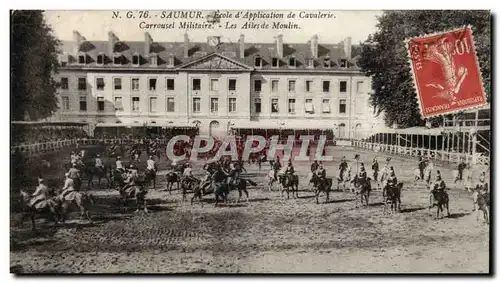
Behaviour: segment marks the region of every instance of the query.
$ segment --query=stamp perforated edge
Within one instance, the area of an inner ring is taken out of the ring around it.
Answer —
[[[419,106],[420,114],[423,119],[427,119],[444,115],[452,114],[457,113],[463,111],[478,110],[483,108],[488,104],[484,87],[482,72],[480,67],[475,44],[472,27],[471,24],[463,27],[459,28],[452,29],[444,31],[426,34],[415,37],[407,38],[404,41],[405,47],[409,56],[408,61],[410,65],[411,70],[411,74],[413,82],[413,87],[415,91],[417,97],[417,101]],[[417,85],[415,71],[413,67],[413,63],[409,46],[410,40],[421,39],[427,37],[437,36],[449,33],[470,29],[471,42],[474,53],[473,55],[475,60],[477,70],[480,77],[480,82],[483,99],[484,103],[477,105],[471,106],[467,106],[463,108],[451,110],[433,114],[425,115],[422,107],[421,96]]]

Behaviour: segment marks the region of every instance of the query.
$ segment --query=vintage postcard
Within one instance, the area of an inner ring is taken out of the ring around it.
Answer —
[[[222,10],[78,10],[11,10],[10,179],[10,269],[13,274],[123,273],[142,274],[209,273],[228,274],[313,273],[340,274],[376,273],[491,274],[490,232],[491,136],[491,11],[474,10],[406,10],[398,11],[300,10]]]

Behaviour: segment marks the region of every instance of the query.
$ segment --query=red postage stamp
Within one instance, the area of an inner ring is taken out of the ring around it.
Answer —
[[[467,27],[452,31],[409,39],[407,45],[411,60],[412,70],[420,108],[423,118],[427,118],[482,106],[487,103],[473,40],[471,28]]]

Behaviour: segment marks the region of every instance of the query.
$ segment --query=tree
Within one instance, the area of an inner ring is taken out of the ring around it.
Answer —
[[[409,10],[407,11],[385,11],[383,15],[378,18],[377,32],[370,36],[362,45],[361,57],[358,62],[364,73],[372,77],[372,87],[374,91],[371,95],[371,104],[377,108],[378,113],[384,112],[386,125],[396,124],[404,127],[419,126],[424,125],[418,106],[409,60],[405,44],[405,39],[422,35],[445,31],[471,25],[480,67],[482,72],[484,87],[489,102],[490,84],[490,73],[491,15],[489,11],[478,11],[462,10],[458,11],[442,10]]]
[[[58,109],[56,93],[57,84],[52,76],[58,72],[58,50],[60,42],[53,36],[52,30],[45,22],[42,11],[12,11],[11,17],[11,120],[37,120],[51,116]]]

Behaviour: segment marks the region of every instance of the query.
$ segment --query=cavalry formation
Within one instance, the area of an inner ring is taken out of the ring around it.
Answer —
[[[102,179],[106,180],[106,185],[109,189],[118,190],[120,197],[120,206],[124,209],[129,199],[135,199],[137,211],[142,210],[147,211],[147,196],[149,188],[156,189],[158,166],[155,160],[160,160],[162,150],[159,141],[153,140],[149,142],[134,143],[130,146],[112,144],[106,147],[106,151],[88,157],[85,149],[77,149],[71,153],[63,188],[56,192],[48,188],[42,176],[38,179],[38,186],[32,196],[21,190],[25,213],[22,222],[27,216],[31,217],[33,230],[35,227],[35,214],[47,214],[57,223],[65,221],[69,212],[74,205],[78,208],[82,217],[86,217],[90,222],[89,207],[95,203],[90,192],[96,177],[100,188]],[[355,162],[349,165],[345,157],[342,158],[336,178],[329,178],[322,162],[313,161],[306,181],[307,185],[314,194],[317,204],[321,194],[325,194],[327,204],[336,179],[337,191],[352,192],[356,197],[356,207],[369,205],[369,198],[373,186],[382,191],[385,212],[389,203],[391,212],[401,212],[401,197],[404,183],[398,180],[390,157],[386,159],[384,166],[380,168],[376,157],[372,162],[372,176],[368,176],[364,163],[359,162],[360,156],[356,153]],[[229,193],[234,190],[238,190],[238,203],[244,194],[249,200],[248,186],[258,186],[247,176],[244,161],[222,158],[216,161],[208,161],[204,164],[202,178],[197,178],[193,173],[193,169],[189,161],[178,165],[175,161],[170,164],[170,170],[165,174],[166,184],[164,189],[171,194],[174,186],[181,191],[183,201],[187,200],[188,194],[192,193],[191,204],[197,201],[203,205],[203,196],[213,195],[215,207],[221,202],[227,203]],[[437,207],[437,217],[442,216],[445,208],[449,216],[449,200],[448,189],[439,170],[435,170],[431,159],[420,158],[415,174],[414,186],[423,181],[429,192],[429,212],[432,207]],[[299,198],[299,178],[291,160],[284,166],[278,156],[268,161],[266,156],[261,155],[250,161],[258,164],[260,172],[262,162],[269,162],[270,170],[267,176],[267,187],[268,191],[279,190],[283,199],[285,191],[288,198]],[[485,173],[481,173],[477,182],[473,184],[471,169],[462,161],[454,172],[454,182],[463,182],[466,189],[473,193],[474,210],[483,212],[485,221],[489,221],[489,189]],[[105,164],[101,158],[101,153],[109,160],[114,160],[114,164]],[[142,148],[147,152],[148,157],[145,162],[141,161]],[[122,156],[128,156],[128,162],[124,161]],[[82,181],[85,177],[87,181],[86,187]],[[145,165],[145,170],[139,170]]]

